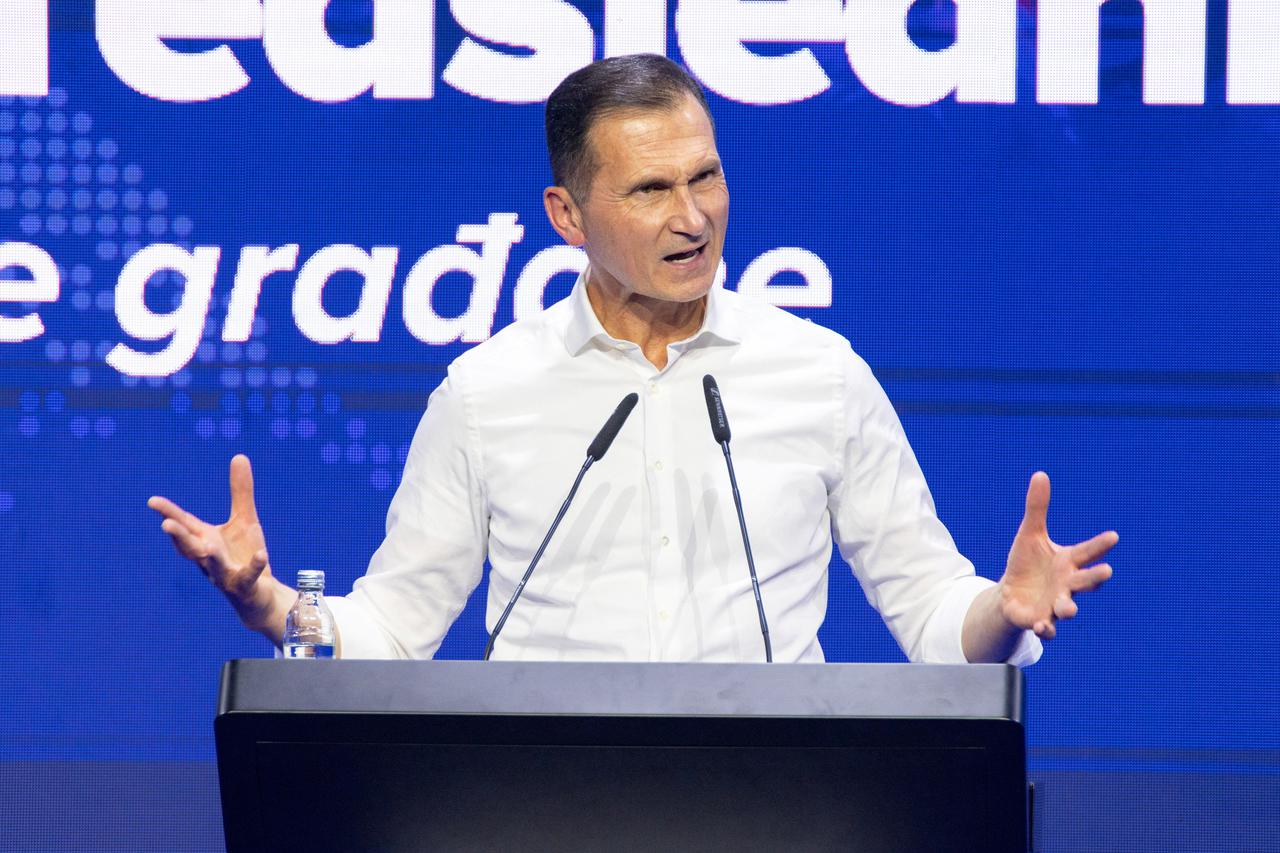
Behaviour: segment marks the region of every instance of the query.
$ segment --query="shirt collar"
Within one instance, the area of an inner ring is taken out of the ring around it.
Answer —
[[[570,317],[564,333],[564,341],[569,354],[577,357],[591,344],[597,341],[606,346],[612,347],[627,343],[613,337],[605,330],[590,303],[586,289],[587,270],[580,274],[569,297]],[[675,342],[670,346],[683,350],[701,343],[711,344],[717,342],[728,344],[737,344],[741,342],[740,326],[731,301],[723,298],[721,285],[717,282],[708,293],[706,310],[701,328],[687,339]]]

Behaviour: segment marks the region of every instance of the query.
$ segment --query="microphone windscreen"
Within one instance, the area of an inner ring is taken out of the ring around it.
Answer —
[[[704,392],[713,436],[718,444],[723,444],[729,441],[731,433],[718,387],[715,378],[708,374],[703,377]]]
[[[608,420],[600,430],[588,449],[587,456],[597,462],[604,456],[639,399],[638,394],[631,393],[624,397]]]

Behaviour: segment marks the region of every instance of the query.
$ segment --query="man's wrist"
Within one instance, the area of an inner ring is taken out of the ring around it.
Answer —
[[[233,605],[242,624],[248,629],[265,636],[278,646],[282,642],[285,618],[297,597],[297,592],[270,575],[264,573],[255,584],[255,594],[251,600],[242,602],[233,599]]]
[[[1021,636],[1022,630],[1005,614],[1004,599],[1005,586],[1000,582],[981,593],[974,599],[965,618],[962,631],[962,646],[965,657],[970,663],[993,663],[1005,661],[1014,650]]]
[[[1023,630],[1008,614],[1008,589],[1002,577],[995,586],[993,592],[993,599],[995,603],[995,613],[1008,633],[1019,633]]]

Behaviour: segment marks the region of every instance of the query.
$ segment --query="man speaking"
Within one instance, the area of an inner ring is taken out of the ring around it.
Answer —
[[[531,320],[518,321],[457,359],[429,401],[389,511],[385,539],[349,596],[331,598],[342,658],[430,658],[491,562],[486,621],[491,632],[518,587],[597,431],[625,394],[640,397],[609,450],[590,470],[496,642],[493,657],[528,660],[764,661],[765,641],[724,458],[708,424],[702,377],[714,375],[733,426],[733,454],[774,661],[823,661],[817,633],[825,615],[828,564],[833,540],[911,661],[1031,663],[1059,621],[1077,613],[1074,594],[1096,588],[1112,574],[1099,560],[1119,539],[1113,531],[1065,548],[1047,537],[1048,477],[1038,472],[1029,483],[1025,513],[999,584],[977,576],[936,516],[930,493],[890,402],[866,366],[840,335],[714,285],[728,220],[729,193],[705,96],[697,83],[665,57],[640,55],[599,61],[568,76],[546,103],[547,140],[555,185],[543,192],[547,216],[566,243],[584,248],[589,264],[570,296]],[[250,462],[241,455],[231,460],[231,518],[212,526],[160,496],[149,501],[181,553],[197,563],[234,606],[244,624],[279,645],[295,592],[274,577],[254,505]]]

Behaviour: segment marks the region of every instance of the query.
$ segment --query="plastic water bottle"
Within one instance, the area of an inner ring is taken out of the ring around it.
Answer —
[[[332,614],[324,600],[323,593],[325,576],[322,570],[301,570],[297,575],[298,598],[287,615],[282,645],[283,658],[332,658],[334,654],[335,632]]]

